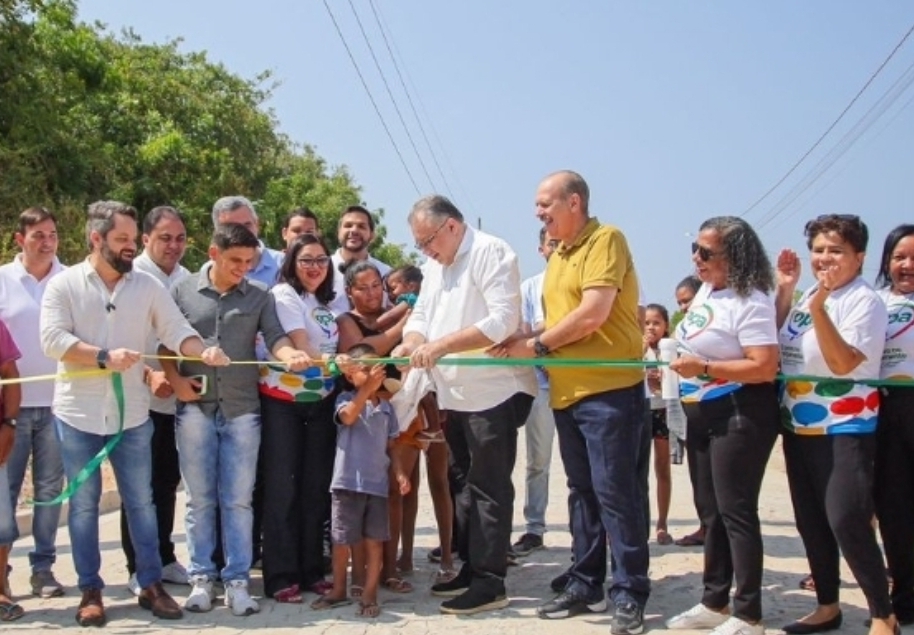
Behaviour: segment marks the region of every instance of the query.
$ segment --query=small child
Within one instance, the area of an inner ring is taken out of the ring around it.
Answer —
[[[377,355],[371,346],[359,343],[346,352],[351,361],[343,371],[348,386],[336,401],[336,421],[339,426],[333,476],[331,484],[331,535],[333,543],[333,590],[310,605],[314,609],[321,610],[350,603],[347,593],[347,568],[350,550],[362,547],[365,553],[365,580],[356,616],[376,618],[380,612],[377,596],[382,562],[382,544],[389,537],[388,490],[389,446],[400,431],[393,407],[377,395],[385,379],[384,366],[369,363]],[[394,466],[401,494],[408,493],[410,484],[408,477]]]
[[[667,425],[667,416],[666,403],[661,396],[661,375],[658,367],[649,365],[646,370],[647,397],[649,402],[654,454],[654,470],[657,483],[657,500],[658,516],[656,530],[656,539],[659,545],[668,545],[675,542],[668,531],[668,517],[671,500],[672,482],[671,474],[670,431]],[[646,308],[644,316],[644,360],[651,362],[659,361],[660,357],[658,346],[661,339],[669,336],[669,316],[666,308],[658,304],[649,304]]]

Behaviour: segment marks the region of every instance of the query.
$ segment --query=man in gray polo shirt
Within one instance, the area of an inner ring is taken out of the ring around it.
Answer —
[[[251,501],[260,441],[260,403],[257,386],[259,374],[256,364],[231,365],[216,372],[196,361],[184,360],[179,365],[163,359],[163,369],[177,396],[176,435],[182,476],[188,492],[186,524],[192,589],[184,607],[200,613],[212,609],[213,581],[219,573],[212,558],[216,537],[216,521],[218,505],[226,564],[220,573],[226,589],[225,603],[237,617],[259,612],[259,606],[250,596],[247,589],[251,559],[252,521]],[[210,262],[172,288],[172,296],[183,313],[208,344],[217,342],[233,361],[254,361],[256,336],[259,331],[275,357],[295,371],[304,369],[310,361],[306,354],[296,350],[286,336],[277,317],[273,298],[261,284],[245,279],[260,246],[256,236],[242,225],[231,223],[217,226],[209,250]]]

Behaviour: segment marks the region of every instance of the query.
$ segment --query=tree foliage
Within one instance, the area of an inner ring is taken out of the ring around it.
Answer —
[[[256,202],[264,241],[278,246],[281,221],[290,210],[305,204],[320,216],[325,235],[335,243],[335,227],[341,208],[360,201],[361,190],[345,167],[330,168],[310,147],[297,145],[280,132],[275,114],[267,106],[276,83],[268,71],[248,80],[237,76],[202,52],[183,52],[181,39],[151,45],[131,31],[113,35],[103,25],[78,22],[75,0],[0,0],[0,195],[0,214],[4,227],[12,227],[21,209],[38,204],[54,210],[59,220],[62,260],[73,262],[84,256],[84,210],[90,201],[109,198],[128,202],[143,213],[157,205],[170,204],[186,212],[190,241],[186,265],[194,267],[203,262],[211,229],[210,208],[217,197],[241,193]],[[375,245],[397,264],[406,258],[399,246],[383,245],[384,230],[381,226]],[[4,261],[10,257],[11,244],[2,245]]]

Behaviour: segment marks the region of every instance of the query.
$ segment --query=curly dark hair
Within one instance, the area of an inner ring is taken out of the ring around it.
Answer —
[[[308,293],[297,276],[297,262],[298,254],[306,245],[318,244],[324,252],[325,256],[330,257],[329,249],[323,239],[313,234],[301,234],[288,248],[280,270],[279,277],[280,281],[288,284],[299,294]],[[317,288],[314,293],[315,298],[322,304],[327,305],[335,298],[336,294],[334,290],[334,274],[332,260],[327,265],[327,274],[325,278]]]
[[[834,213],[821,215],[807,223],[804,229],[804,234],[807,240],[807,248],[811,250],[813,241],[818,235],[834,232],[853,248],[857,253],[865,252],[868,244],[868,229],[865,223],[856,215]]]
[[[774,290],[776,286],[772,265],[762,243],[754,229],[743,218],[731,216],[721,216],[708,219],[700,227],[700,231],[715,230],[720,236],[723,249],[723,257],[727,260],[729,267],[727,285],[743,297],[750,295],[753,290],[757,289],[767,294]]]

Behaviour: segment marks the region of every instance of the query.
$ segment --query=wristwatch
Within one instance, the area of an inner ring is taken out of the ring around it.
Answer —
[[[5,425],[14,429],[17,427],[17,419],[9,417],[10,418],[3,418],[2,421],[2,425]]]
[[[541,342],[540,338],[538,336],[534,338],[533,345],[534,356],[538,358],[542,357],[547,356],[550,352],[549,348]]]
[[[108,349],[100,348],[96,355],[96,360],[97,364],[100,369],[106,369],[108,365],[106,365],[109,352]]]

